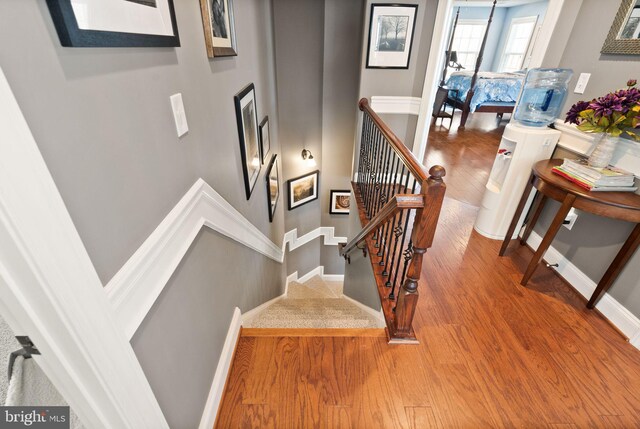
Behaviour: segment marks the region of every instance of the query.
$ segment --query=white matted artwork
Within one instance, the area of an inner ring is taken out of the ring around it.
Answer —
[[[418,5],[371,4],[371,9],[366,68],[380,68],[407,69],[409,65],[417,9]]]
[[[145,46],[154,47],[175,47],[180,45],[174,8],[172,0],[133,0],[111,1],[81,0],[46,0],[62,45],[72,47],[141,47]]]
[[[348,190],[330,190],[330,214],[349,214],[350,208],[350,198],[351,192]]]
[[[316,171],[288,180],[287,184],[288,192],[288,209],[291,210],[318,199],[318,182],[319,172],[317,169]]]
[[[264,164],[268,154],[271,150],[269,124],[269,120],[267,115],[262,121],[259,126],[260,144],[260,150],[262,159],[262,163]]]
[[[237,51],[234,18],[233,0],[200,0],[207,53],[209,58],[228,56],[237,56]]]
[[[254,86],[252,82],[234,97],[241,155],[242,164],[246,195],[247,201],[250,197],[253,189],[258,178],[261,167],[258,133],[257,113],[257,109]]]

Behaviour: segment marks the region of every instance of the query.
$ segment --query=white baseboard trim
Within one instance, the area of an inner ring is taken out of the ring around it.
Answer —
[[[630,339],[630,343],[640,349],[640,320],[610,295],[606,292],[597,303],[596,308],[622,332],[626,336]],[[587,298],[591,296],[597,285],[597,284],[581,271],[553,247],[549,247],[544,258],[549,263],[557,263],[558,267],[554,268],[558,273],[582,295]],[[527,242],[533,249],[537,249],[543,239],[533,230]]]
[[[381,323],[380,327],[385,327],[386,323],[382,312],[382,308],[378,311],[375,310],[368,306],[363,304],[356,300],[348,296],[343,294],[342,297],[377,319]]]
[[[203,412],[199,426],[199,429],[211,429],[214,425],[232,362],[242,323],[242,315],[240,309],[236,307],[233,314],[232,318],[224,344],[215,373],[211,387]]]
[[[400,114],[419,115],[421,104],[421,98],[417,97],[403,96],[371,96],[371,107],[377,114]]]
[[[335,231],[334,227],[319,227],[299,237],[297,235],[297,229],[290,230],[284,235],[282,249],[285,250],[288,242],[290,251],[294,250],[306,244],[319,237],[323,237],[323,245],[333,245],[337,246],[338,244],[347,242],[347,237],[339,237],[335,236]]]
[[[300,283],[303,283],[309,280],[315,276],[320,276],[323,280],[328,281],[344,281],[344,275],[340,274],[324,274],[324,266],[319,266],[300,277],[297,271],[287,276],[286,283],[286,290],[288,290],[288,284],[293,281]]]

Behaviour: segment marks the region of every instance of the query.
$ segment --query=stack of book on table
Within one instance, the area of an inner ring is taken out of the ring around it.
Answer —
[[[591,191],[613,191],[618,192],[623,191],[630,192],[634,192],[638,189],[634,184],[635,177],[634,174],[619,168],[611,166],[603,168],[597,168],[589,167],[585,159],[564,159],[563,165],[553,167],[552,172],[557,174],[565,178],[581,187]]]

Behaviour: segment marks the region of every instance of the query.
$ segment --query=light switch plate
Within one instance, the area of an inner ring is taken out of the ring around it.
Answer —
[[[576,86],[574,90],[574,93],[582,94],[584,93],[589,80],[591,75],[590,73],[581,73],[576,84]]]
[[[170,100],[173,112],[176,129],[178,137],[182,137],[184,135],[188,132],[188,126],[184,107],[181,93],[178,93],[170,96]]]

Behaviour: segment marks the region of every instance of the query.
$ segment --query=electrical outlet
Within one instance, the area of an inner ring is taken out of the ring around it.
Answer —
[[[181,93],[178,93],[170,96],[170,100],[173,112],[177,135],[181,137],[188,132],[188,126],[184,107]]]
[[[581,73],[576,84],[576,86],[573,93],[584,94],[587,85],[591,75],[590,73]]]
[[[565,218],[563,222],[563,226],[568,229],[571,230],[574,225],[576,220],[577,220],[578,216],[577,212],[572,208],[569,212]]]

